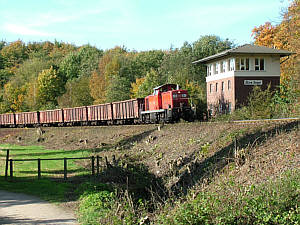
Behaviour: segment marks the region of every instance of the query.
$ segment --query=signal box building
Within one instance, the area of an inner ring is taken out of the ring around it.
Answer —
[[[207,105],[209,114],[214,115],[218,113],[229,113],[237,107],[246,103],[248,97],[254,86],[258,85],[265,89],[270,85],[271,89],[275,89],[280,83],[280,58],[291,55],[291,52],[264,47],[247,44],[242,46],[225,51],[199,60],[192,63],[204,63],[207,67],[207,74],[206,78],[207,90]]]

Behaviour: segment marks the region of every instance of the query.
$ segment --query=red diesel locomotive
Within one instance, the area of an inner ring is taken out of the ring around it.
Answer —
[[[166,122],[172,122],[177,121],[181,118],[189,121],[193,121],[193,112],[189,104],[187,90],[179,89],[178,85],[172,84],[167,84],[154,88],[153,94],[144,98],[133,99],[122,101],[95,105],[70,108],[57,109],[41,111],[0,114],[0,127],[18,127],[41,126],[54,126],[77,125],[93,125],[116,124],[151,123]]]
[[[156,87],[153,94],[145,97],[145,103],[144,111],[141,112],[142,121],[149,122],[147,121],[156,122],[162,121],[167,122],[177,121],[181,118],[189,121],[193,120],[193,115],[188,99],[188,94],[187,90],[179,89],[179,86],[174,84],[166,84],[161,86]]]

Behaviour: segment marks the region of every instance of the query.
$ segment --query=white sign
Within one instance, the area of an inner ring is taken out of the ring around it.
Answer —
[[[262,80],[244,80],[244,85],[262,85]]]

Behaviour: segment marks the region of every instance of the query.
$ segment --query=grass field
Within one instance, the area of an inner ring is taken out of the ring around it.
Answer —
[[[5,167],[6,149],[10,149],[10,159],[44,159],[67,158],[72,158],[85,157],[89,156],[89,152],[84,150],[74,150],[70,151],[58,150],[51,150],[45,149],[41,146],[26,146],[4,145],[0,145],[0,175],[3,176],[5,171]],[[13,174],[15,178],[22,178],[37,177],[38,172],[38,168],[37,161],[17,161],[13,163],[13,168],[14,172]],[[56,178],[63,177],[64,165],[64,160],[41,160],[41,177],[51,177]],[[84,168],[82,165],[86,164],[81,160],[68,160],[67,166],[69,175],[86,175],[90,173],[89,168]],[[87,166],[88,165],[88,161],[86,161]]]

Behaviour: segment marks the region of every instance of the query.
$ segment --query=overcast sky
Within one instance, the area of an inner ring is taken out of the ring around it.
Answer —
[[[193,42],[203,35],[213,34],[219,36],[223,39],[229,38],[239,45],[252,42],[251,31],[254,27],[263,24],[267,21],[277,23],[281,20],[280,13],[282,9],[288,5],[288,0],[0,0],[0,39],[9,42],[20,39],[25,42],[56,40],[74,44],[78,46],[85,44],[90,44],[102,49],[108,49],[118,45],[123,45],[131,50],[169,49],[171,47],[181,47],[184,41]]]

